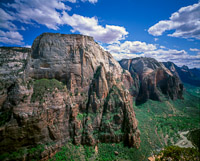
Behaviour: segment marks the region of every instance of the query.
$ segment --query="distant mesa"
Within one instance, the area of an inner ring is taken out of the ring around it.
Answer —
[[[169,62],[163,62],[163,63],[166,67],[167,68],[174,74],[179,76],[179,77],[183,83],[188,83],[188,84],[200,87],[200,70],[196,68],[190,69],[186,66],[179,67],[174,64],[175,63]]]
[[[159,101],[163,100],[165,98],[174,100],[177,99],[182,99],[183,97],[183,85],[180,80],[177,74],[173,73],[164,66],[163,64],[152,58],[148,58],[138,57],[140,58],[128,59],[124,59],[120,61],[119,62],[122,67],[130,72],[133,78],[139,78],[139,85],[137,89],[135,90],[138,92],[136,96],[136,104],[138,105],[143,103],[150,99],[154,100]]]

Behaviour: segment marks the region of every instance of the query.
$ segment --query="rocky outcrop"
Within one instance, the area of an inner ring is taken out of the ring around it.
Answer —
[[[161,101],[163,97],[165,97],[173,99],[182,98],[183,86],[179,79],[177,75],[173,74],[161,63],[152,58],[135,58],[130,60],[128,59],[121,60],[119,63],[125,70],[129,70],[133,78],[137,77],[138,76],[139,77],[140,85],[138,94],[136,100],[136,104],[140,104],[145,102],[149,99]]]
[[[3,102],[6,100],[9,90],[14,83],[20,78],[24,78],[26,71],[26,69],[25,69],[27,65],[28,55],[30,55],[30,49],[26,48],[12,47],[14,48],[6,47],[1,47],[0,50],[0,92],[0,109],[1,109]]]
[[[17,51],[18,55],[23,56],[24,64],[22,69],[8,86],[4,86],[1,90],[1,111],[0,116],[2,119],[0,126],[0,154],[20,150],[24,151],[23,156],[27,159],[34,159],[35,153],[31,154],[28,149],[38,146],[43,147],[37,157],[44,159],[50,157],[53,153],[70,140],[75,144],[95,145],[99,142],[122,142],[130,147],[138,147],[140,143],[139,132],[137,128],[137,122],[132,105],[132,97],[128,89],[136,83],[132,78],[129,72],[123,70],[120,66],[109,53],[104,51],[91,37],[80,35],[66,35],[45,33],[36,38],[32,46],[32,51],[27,50]],[[1,48],[0,51],[1,58],[7,55],[13,56],[14,48],[8,50]],[[4,64],[0,74],[4,74],[7,69]],[[10,70],[12,73],[13,69],[11,66]],[[5,77],[0,78],[2,82]]]
[[[200,86],[200,70],[196,68],[190,69],[186,66],[179,67],[174,64],[175,63],[169,62],[163,62],[163,63],[167,69],[168,68],[174,75],[178,75],[181,80],[183,83],[187,83],[195,86]]]

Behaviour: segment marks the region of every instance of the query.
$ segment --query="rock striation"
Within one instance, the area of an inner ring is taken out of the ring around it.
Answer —
[[[174,74],[169,70],[161,63],[152,58],[147,58],[139,57],[141,58],[128,59],[124,59],[119,62],[122,67],[123,68],[131,73],[132,77],[136,80],[138,80],[134,78],[139,78],[139,86],[136,86],[136,94],[137,92],[136,100],[136,104],[140,104],[145,102],[149,99],[160,101],[161,101],[163,97],[171,98],[173,100],[179,98],[184,98],[182,97],[183,91],[183,85],[180,80],[178,76],[179,75]]]
[[[31,50],[23,48],[0,48],[1,67],[0,74],[1,74],[0,81],[1,85],[0,96],[0,154],[18,150],[22,150],[26,160],[34,159],[36,153],[28,153],[28,150],[37,146],[43,147],[36,157],[45,160],[52,156],[59,148],[70,140],[75,144],[95,145],[101,142],[109,143],[116,142],[121,142],[130,147],[139,147],[140,141],[140,134],[137,128],[137,122],[133,108],[131,91],[128,90],[137,83],[131,76],[129,72],[122,69],[118,62],[115,61],[111,54],[103,50],[91,37],[80,35],[68,35],[48,33],[44,33],[36,38],[33,43]]]

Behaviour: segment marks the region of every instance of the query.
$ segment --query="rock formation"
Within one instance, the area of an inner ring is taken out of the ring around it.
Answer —
[[[131,76],[129,72],[122,69],[120,66],[109,53],[104,51],[91,37],[80,35],[65,35],[48,33],[44,33],[36,38],[32,46],[32,50],[21,48],[0,48],[1,74],[0,81],[1,85],[0,96],[0,116],[1,120],[0,127],[0,154],[20,150],[24,151],[24,158],[29,160],[34,159],[35,154],[28,153],[28,149],[38,146],[44,146],[38,155],[40,159],[46,159],[54,154],[59,148],[70,140],[75,144],[97,145],[99,141],[108,143],[115,142],[122,142],[130,147],[138,147],[140,142],[139,133],[137,126],[137,122],[132,105],[132,97],[128,90],[137,83]]]
[[[187,83],[195,86],[199,86],[200,88],[200,70],[196,68],[190,69],[186,66],[179,67],[174,64],[175,63],[169,62],[163,62],[163,63],[167,69],[168,68],[174,75],[178,75],[181,80],[183,83]]]
[[[177,75],[174,75],[161,63],[152,58],[144,58],[140,57],[142,58],[126,59],[122,60],[119,62],[122,67],[124,69],[129,71],[134,79],[138,77],[139,77],[139,80],[140,84],[139,88],[140,89],[136,88],[136,93],[138,93],[136,99],[136,104],[140,104],[145,102],[149,99],[161,101],[163,96],[169,98],[173,99],[182,98],[183,86],[179,79]]]

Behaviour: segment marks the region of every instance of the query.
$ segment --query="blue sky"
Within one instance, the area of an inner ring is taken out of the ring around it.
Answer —
[[[43,32],[50,32],[70,34],[71,33],[88,35],[93,37],[104,49],[109,51],[117,60],[124,58],[131,58],[141,56],[151,57],[155,58],[159,61],[171,61],[179,66],[186,65],[191,68],[195,67],[200,68],[200,0],[0,0],[0,46],[25,46],[30,47],[34,39]]]

